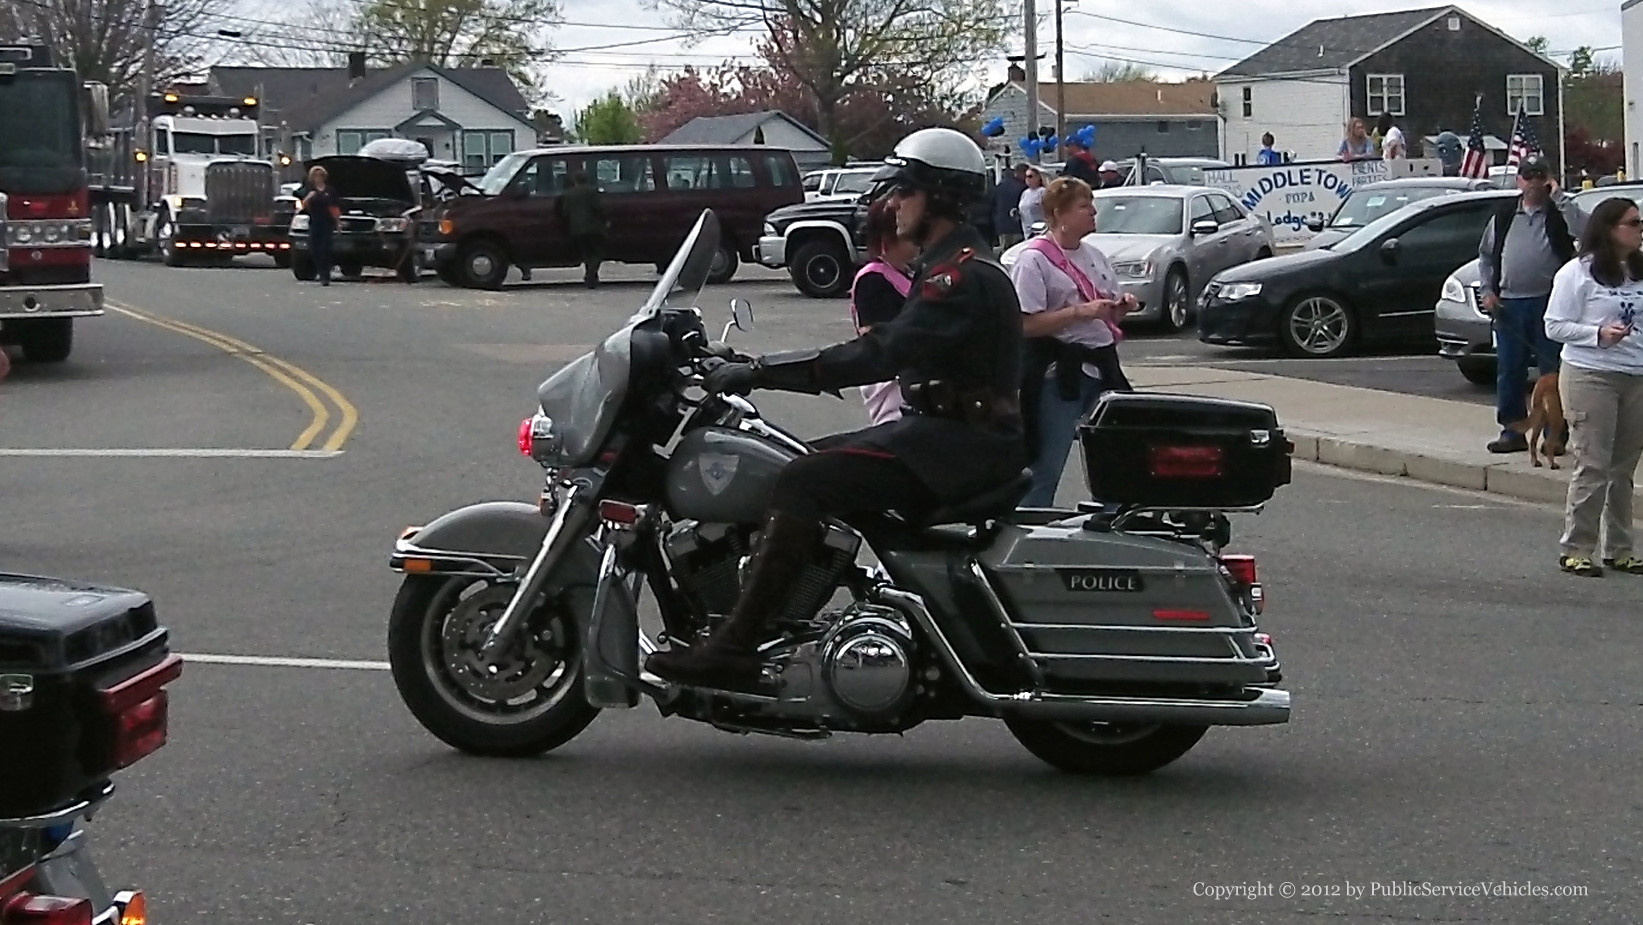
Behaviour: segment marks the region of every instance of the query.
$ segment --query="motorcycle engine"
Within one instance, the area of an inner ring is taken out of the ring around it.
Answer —
[[[818,647],[820,676],[833,700],[858,719],[867,723],[891,723],[906,711],[916,694],[915,675],[918,651],[912,630],[901,613],[888,607],[856,603],[837,616]]]
[[[745,566],[753,544],[746,528],[725,524],[706,524],[686,520],[676,526],[663,543],[675,577],[690,602],[702,617],[721,617],[730,614],[741,592]],[[820,547],[795,581],[781,620],[802,623],[810,621],[837,589],[846,571],[853,566],[861,540],[856,534],[830,525]]]

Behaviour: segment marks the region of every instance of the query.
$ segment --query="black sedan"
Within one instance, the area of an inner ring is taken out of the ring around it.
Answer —
[[[1306,357],[1332,357],[1350,354],[1367,341],[1405,341],[1426,346],[1432,341],[1434,308],[1447,276],[1476,255],[1483,229],[1492,214],[1517,196],[1516,190],[1488,190],[1433,197],[1413,203],[1377,219],[1325,248],[1280,256],[1231,268],[1216,275],[1200,294],[1198,320],[1200,341],[1212,344],[1246,346],[1280,345],[1291,355]]]

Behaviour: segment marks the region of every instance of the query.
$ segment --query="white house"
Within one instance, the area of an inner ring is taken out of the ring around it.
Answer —
[[[1624,110],[1624,134],[1626,146],[1624,168],[1629,179],[1643,176],[1643,117],[1643,0],[1624,0],[1621,6],[1621,25]]]
[[[483,170],[515,150],[536,147],[537,135],[528,104],[507,72],[496,67],[446,68],[414,62],[388,69],[351,73],[349,68],[212,68],[210,81],[214,91],[227,95],[255,95],[263,101],[265,132],[274,147],[302,160],[326,155],[356,153],[366,142],[385,137],[400,137],[422,142],[433,157],[460,162],[467,170]]]

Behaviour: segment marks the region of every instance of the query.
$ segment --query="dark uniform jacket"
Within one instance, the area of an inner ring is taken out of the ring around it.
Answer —
[[[981,416],[911,413],[895,421],[828,440],[829,449],[862,448],[881,450],[903,461],[943,504],[959,501],[1018,477],[1028,462],[1022,442],[1018,392],[1021,380],[1022,322],[1018,299],[1007,273],[999,266],[979,232],[965,224],[927,249],[905,306],[893,321],[878,325],[859,338],[823,350],[809,362],[788,365],[773,356],[764,376],[769,385],[810,391],[839,389],[899,378],[910,398],[922,383],[939,383],[941,391],[987,406]]]
[[[572,238],[602,236],[606,231],[606,219],[600,191],[591,183],[572,186],[561,195],[557,203],[557,210],[565,223],[568,236]]]

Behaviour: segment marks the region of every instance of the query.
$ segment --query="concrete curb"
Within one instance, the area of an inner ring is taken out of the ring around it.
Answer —
[[[1289,431],[1287,435],[1294,445],[1293,458],[1339,468],[1405,478],[1425,483],[1498,494],[1529,502],[1563,505],[1566,501],[1567,477],[1572,465],[1568,455],[1559,459],[1563,467],[1555,472],[1544,469],[1526,471],[1509,463],[1487,465],[1447,459],[1302,431]],[[1637,510],[1643,510],[1643,490],[1636,492]]]

